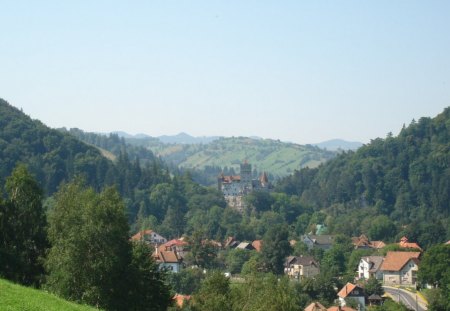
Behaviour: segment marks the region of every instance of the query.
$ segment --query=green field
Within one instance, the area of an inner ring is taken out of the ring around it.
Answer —
[[[233,168],[239,173],[239,164],[246,160],[255,168],[260,172],[265,171],[276,177],[282,177],[291,174],[296,170],[305,167],[313,168],[334,157],[336,153],[328,151],[309,145],[300,145],[292,143],[288,143],[270,139],[256,139],[244,137],[233,137],[229,138],[221,138],[207,144],[155,144],[152,140],[152,144],[145,144],[145,140],[141,141],[142,145],[150,149],[158,156],[162,157],[167,162],[185,168],[202,169],[208,166],[224,167]],[[133,144],[137,144],[137,139]]]
[[[63,310],[72,311],[78,311],[99,310],[92,307],[85,306],[72,303],[57,297],[44,291],[34,289],[17,285],[5,280],[0,279],[0,311],[8,310],[9,311],[15,310],[26,311],[58,311]]]

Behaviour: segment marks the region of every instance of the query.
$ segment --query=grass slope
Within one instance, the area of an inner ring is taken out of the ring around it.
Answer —
[[[207,166],[212,166],[233,168],[239,172],[239,164],[246,160],[254,166],[259,172],[265,171],[277,177],[281,177],[291,174],[294,170],[306,167],[312,168],[334,157],[335,153],[323,150],[310,145],[301,145],[268,139],[256,139],[244,137],[233,137],[231,138],[220,138],[208,144],[186,145],[173,145],[153,146],[148,146],[157,154],[162,157],[165,161],[173,163],[181,167],[190,168],[201,169]]]
[[[72,311],[78,311],[99,310],[92,307],[85,306],[72,303],[40,290],[29,288],[14,284],[6,280],[0,279],[0,311],[10,311],[14,310],[27,311],[58,311],[63,310]]]

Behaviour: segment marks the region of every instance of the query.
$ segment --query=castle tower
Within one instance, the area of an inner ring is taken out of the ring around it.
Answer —
[[[251,185],[252,179],[252,169],[251,164],[249,164],[246,160],[244,163],[240,164],[240,169],[241,183],[245,183],[246,184]]]

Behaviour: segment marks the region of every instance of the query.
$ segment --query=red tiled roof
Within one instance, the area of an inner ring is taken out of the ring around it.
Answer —
[[[400,271],[407,263],[410,259],[418,259],[421,253],[419,252],[407,252],[393,251],[389,251],[386,256],[381,266],[380,270],[389,271]]]
[[[144,238],[145,235],[149,235],[154,231],[152,230],[143,230],[141,231],[140,231],[131,237],[131,240],[136,241],[138,241]]]
[[[387,245],[382,241],[371,241],[370,244],[372,248],[379,249],[383,248]]]
[[[327,309],[319,302],[313,302],[304,309],[304,311],[326,311]]]
[[[409,242],[407,237],[403,236],[405,237],[402,237],[399,243],[398,243],[400,247],[406,248],[410,248],[419,249],[421,252],[422,250],[421,248],[417,243],[413,242]]]
[[[351,283],[347,283],[338,293],[338,296],[342,298],[346,298],[355,288],[359,288],[360,287],[356,285]]]
[[[255,240],[252,243],[252,245],[255,249],[258,253],[259,252],[261,251],[262,244],[262,240]]]
[[[175,251],[159,251],[156,255],[158,261],[165,263],[178,263],[182,260]]]
[[[164,247],[181,246],[185,246],[189,244],[185,241],[183,241],[179,239],[173,239],[163,244]]]

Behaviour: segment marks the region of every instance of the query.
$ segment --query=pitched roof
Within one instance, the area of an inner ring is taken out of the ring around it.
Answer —
[[[352,293],[352,291],[356,289],[357,288],[361,290],[362,290],[362,288],[354,284],[348,282],[338,293],[338,296],[342,298],[345,298]]]
[[[262,240],[254,240],[252,243],[252,245],[257,252],[260,252],[261,250],[262,244]]]
[[[179,239],[173,239],[163,244],[164,247],[181,246],[187,246],[188,244],[187,242]]]
[[[311,256],[289,256],[288,258],[287,256],[286,264],[289,265],[293,264],[305,266],[309,266],[313,265],[318,266],[318,264],[315,259]]]
[[[304,311],[326,311],[327,309],[319,302],[313,302],[305,308]]]
[[[369,263],[370,263],[369,270],[369,272],[375,272],[379,270],[384,259],[382,256],[364,256],[366,257],[362,257],[361,259]]]
[[[159,251],[157,255],[156,255],[158,260],[161,262],[166,263],[180,263],[182,260],[182,258],[178,256],[177,252],[175,251]]]
[[[380,270],[389,271],[398,271],[402,269],[407,263],[410,259],[418,259],[421,253],[419,252],[407,252],[393,251],[389,251],[386,256],[381,266]]]
[[[140,231],[131,237],[131,240],[136,241],[142,240],[143,239],[145,235],[149,235],[154,231],[152,230],[143,230],[141,231]]]
[[[251,243],[247,242],[242,242],[235,248],[242,249],[246,249],[250,250],[254,249],[254,248]]]
[[[383,248],[387,245],[382,241],[371,241],[370,243],[372,248],[379,249]]]
[[[406,248],[410,248],[419,249],[421,252],[422,250],[421,248],[417,243],[413,242],[409,242],[408,238],[405,236],[403,236],[398,244],[399,244],[400,247]]]
[[[328,245],[333,244],[334,240],[334,236],[330,235],[309,235],[309,237],[315,244],[322,245]]]

